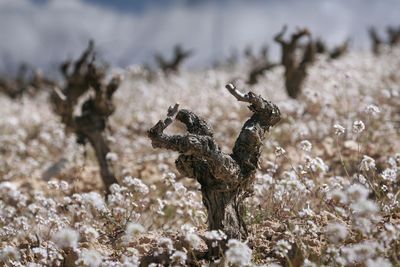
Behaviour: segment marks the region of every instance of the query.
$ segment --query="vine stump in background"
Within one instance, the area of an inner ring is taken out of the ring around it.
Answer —
[[[307,75],[307,66],[315,60],[316,48],[315,42],[313,42],[310,34],[307,29],[303,29],[299,30],[291,35],[291,39],[288,41],[284,41],[283,36],[288,28],[285,26],[280,33],[275,36],[275,41],[281,45],[282,55],[281,62],[285,69],[284,78],[285,76],[285,85],[287,92],[288,96],[292,98],[296,98],[300,95],[303,83]],[[309,37],[307,43],[304,47],[300,45],[299,40],[305,36]],[[300,59],[298,59],[297,51],[303,48],[302,54]]]
[[[88,141],[94,149],[99,166],[102,179],[108,195],[110,185],[117,182],[111,164],[107,159],[107,155],[110,151],[105,134],[108,118],[116,110],[111,98],[119,86],[121,81],[121,76],[116,76],[106,83],[106,67],[95,64],[94,44],[92,40],[88,47],[83,53],[77,61],[73,62],[68,61],[61,65],[61,71],[65,80],[65,85],[62,89],[56,88],[51,97],[55,111],[60,117],[65,126],[67,131],[74,132],[77,136],[78,143],[84,144]],[[89,95],[85,101],[81,104],[80,98]],[[75,115],[75,109],[80,109],[80,115]]]

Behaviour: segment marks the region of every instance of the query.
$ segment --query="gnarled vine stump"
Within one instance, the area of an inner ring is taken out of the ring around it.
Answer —
[[[12,77],[0,76],[0,92],[12,99],[21,99],[23,95],[35,96],[41,91],[45,89],[52,88],[58,84],[54,81],[45,77],[40,70],[34,68],[24,63],[19,67],[16,77]]]
[[[181,66],[183,62],[193,54],[193,51],[189,50],[184,50],[181,45],[176,45],[174,48],[173,57],[170,61],[166,60],[161,54],[156,54],[155,57],[157,63],[164,74],[168,75],[172,73],[178,73]]]
[[[331,59],[337,59],[341,57],[347,53],[349,49],[350,39],[345,40],[345,41],[331,49],[328,48],[326,44],[322,39],[318,38],[317,39],[314,43],[315,47],[315,53],[320,54],[325,54]]]
[[[245,55],[248,60],[250,65],[250,69],[246,83],[249,85],[253,85],[258,83],[260,77],[267,71],[272,69],[278,65],[278,64],[271,62],[269,58],[268,51],[268,46],[263,46],[260,51],[259,55],[255,56],[252,51],[250,47],[248,47],[245,51]]]
[[[244,206],[243,201],[248,197],[251,191],[251,187],[259,161],[265,133],[280,120],[280,111],[276,105],[251,92],[244,94],[236,90],[232,83],[225,86],[237,100],[249,103],[249,109],[254,113],[245,123],[235,143],[232,154],[223,153],[213,137],[213,131],[206,121],[190,111],[184,109],[178,110],[178,104],[169,108],[167,117],[164,121],[160,121],[149,130],[148,134],[154,148],[162,148],[176,151],[181,153],[175,163],[178,170],[183,176],[194,178],[200,183],[203,202],[207,210],[208,216],[208,230],[222,230],[229,240],[233,238],[241,240],[246,239],[248,232],[243,218]],[[163,131],[173,122],[174,118],[186,125],[188,133],[184,135],[167,135]],[[210,256],[216,257],[220,256],[220,248],[212,246],[210,241],[209,246]]]
[[[369,34],[372,44],[372,51],[375,55],[379,55],[380,54],[382,45],[390,46],[391,47],[398,46],[400,43],[400,27],[387,26],[386,31],[387,39],[383,38],[379,35],[374,27],[370,27],[369,30]]]
[[[108,195],[110,185],[117,182],[111,165],[107,159],[107,155],[110,151],[105,134],[106,127],[109,116],[114,112],[115,107],[112,101],[112,96],[119,86],[121,81],[121,76],[115,76],[108,83],[105,81],[106,73],[106,67],[95,65],[94,46],[92,40],[88,47],[77,61],[72,64],[72,62],[66,62],[61,66],[61,70],[66,82],[63,89],[56,89],[51,98],[56,112],[60,116],[68,131],[74,132],[77,136],[78,143],[85,144],[87,140],[93,148],[100,168],[100,173],[107,192]],[[85,100],[81,106],[78,106],[80,102],[80,98],[87,94],[91,90],[93,94]],[[76,116],[73,111],[77,108],[80,108],[81,114]]]
[[[285,69],[285,85],[288,96],[292,98],[296,98],[300,95],[303,83],[307,75],[307,69],[308,65],[314,61],[316,49],[315,44],[312,40],[310,34],[307,29],[299,30],[291,35],[290,41],[286,41],[282,38],[288,28],[285,26],[280,33],[275,36],[275,41],[280,44],[282,49],[282,53],[281,62]],[[306,35],[309,39],[305,47],[302,55],[299,61],[297,55],[298,48],[302,48],[299,43],[300,39]]]

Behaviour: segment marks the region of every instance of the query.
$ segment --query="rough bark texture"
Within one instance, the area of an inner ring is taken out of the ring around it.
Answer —
[[[285,84],[288,95],[292,98],[296,98],[300,95],[302,86],[307,74],[306,70],[309,64],[313,62],[315,57],[315,44],[312,40],[310,35],[307,29],[299,30],[296,33],[292,34],[290,41],[285,41],[283,38],[287,28],[285,26],[282,31],[275,36],[275,41],[279,43],[282,49],[282,55],[281,62],[285,69]],[[296,55],[298,50],[301,46],[299,44],[300,39],[305,36],[308,36],[308,41],[305,47],[300,60],[298,60]]]
[[[250,103],[249,109],[254,113],[245,123],[235,143],[232,154],[223,153],[213,138],[213,132],[210,126],[201,118],[192,112],[184,109],[179,110],[177,105],[169,108],[167,117],[164,121],[160,121],[149,130],[148,134],[154,148],[162,148],[176,151],[180,153],[176,163],[177,170],[184,176],[195,179],[200,183],[203,201],[208,213],[208,224],[209,230],[223,230],[229,239],[234,238],[241,240],[245,239],[248,234],[243,218],[244,207],[243,202],[250,192],[255,173],[257,168],[265,133],[280,120],[280,111],[274,104],[251,92],[243,94],[236,90],[234,86],[230,84],[226,87],[237,100]],[[188,133],[184,135],[167,135],[163,131],[173,122],[174,118],[186,125]],[[209,246],[210,256],[218,257],[221,251],[219,247],[213,247],[210,241]],[[220,245],[224,248],[224,242]]]
[[[189,50],[185,51],[180,45],[176,45],[174,49],[174,54],[173,58],[169,61],[164,59],[164,57],[159,54],[156,54],[155,58],[159,66],[163,72],[167,75],[171,73],[178,73],[181,65],[187,58],[191,56],[193,52]]]
[[[107,195],[109,192],[109,186],[117,181],[115,177],[111,166],[106,157],[110,150],[106,140],[105,133],[108,117],[114,112],[115,108],[112,102],[112,96],[119,86],[122,77],[117,76],[113,77],[109,83],[105,83],[106,67],[95,65],[94,46],[93,42],[90,42],[88,47],[76,62],[66,62],[60,67],[65,80],[65,85],[62,90],[56,89],[52,96],[52,101],[56,111],[60,116],[68,131],[74,132],[77,136],[78,143],[85,144],[88,140],[94,150],[100,169],[101,176],[106,189]],[[90,91],[94,93],[84,101],[81,107],[77,107],[80,98]],[[74,115],[74,109],[80,108],[81,112],[78,116]]]

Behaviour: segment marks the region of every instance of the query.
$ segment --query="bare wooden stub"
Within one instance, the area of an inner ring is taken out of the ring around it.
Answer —
[[[243,217],[244,207],[243,200],[249,196],[261,153],[265,133],[280,120],[280,110],[276,105],[251,92],[244,94],[238,91],[231,83],[225,87],[239,101],[249,103],[249,109],[254,113],[245,123],[236,141],[231,154],[223,153],[213,137],[213,131],[206,121],[189,110],[179,108],[178,104],[168,110],[167,119],[159,121],[156,125],[149,130],[148,134],[154,148],[162,148],[176,151],[180,153],[175,163],[178,170],[183,176],[196,179],[201,185],[202,198],[208,213],[208,224],[209,230],[222,230],[229,240],[233,238],[242,240],[247,238],[248,232]],[[163,132],[175,119],[186,125],[188,133],[183,135],[168,135]],[[209,252],[211,257],[219,257],[222,249],[226,246],[224,241],[218,246],[212,246],[212,242],[209,242]]]
[[[88,47],[76,62],[66,62],[60,67],[65,80],[65,86],[61,89],[56,88],[52,96],[52,100],[56,113],[60,115],[63,123],[65,124],[67,131],[75,132],[79,143],[84,144],[88,141],[94,149],[99,166],[102,179],[108,195],[110,185],[117,182],[111,164],[107,159],[107,155],[110,151],[105,135],[105,131],[108,119],[115,109],[112,99],[113,94],[119,87],[121,80],[121,76],[115,76],[108,82],[105,81],[106,73],[106,66],[95,65],[94,43],[90,42]],[[79,105],[79,99],[88,93],[90,90],[93,94],[85,100],[82,105]],[[80,115],[74,115],[74,110],[78,108],[82,111]]]

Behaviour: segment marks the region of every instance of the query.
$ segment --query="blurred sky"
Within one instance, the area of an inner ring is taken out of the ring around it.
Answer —
[[[278,48],[272,41],[272,37],[284,24],[288,24],[291,30],[298,26],[308,26],[312,32],[328,41],[332,46],[351,36],[353,47],[366,49],[370,46],[366,29],[372,24],[381,29],[387,25],[400,25],[400,0],[235,0],[12,0],[0,0],[0,72],[15,70],[18,63],[23,61],[47,70],[56,69],[60,61],[77,56],[86,46],[89,39],[93,38],[102,57],[114,65],[123,67],[138,63],[154,63],[153,55],[156,51],[170,55],[174,44],[181,43],[187,48],[194,49],[196,53],[187,63],[187,67],[197,67],[210,66],[215,60],[225,58],[234,50],[241,51],[250,44],[257,48],[264,44],[269,44],[273,54],[277,55]]]

